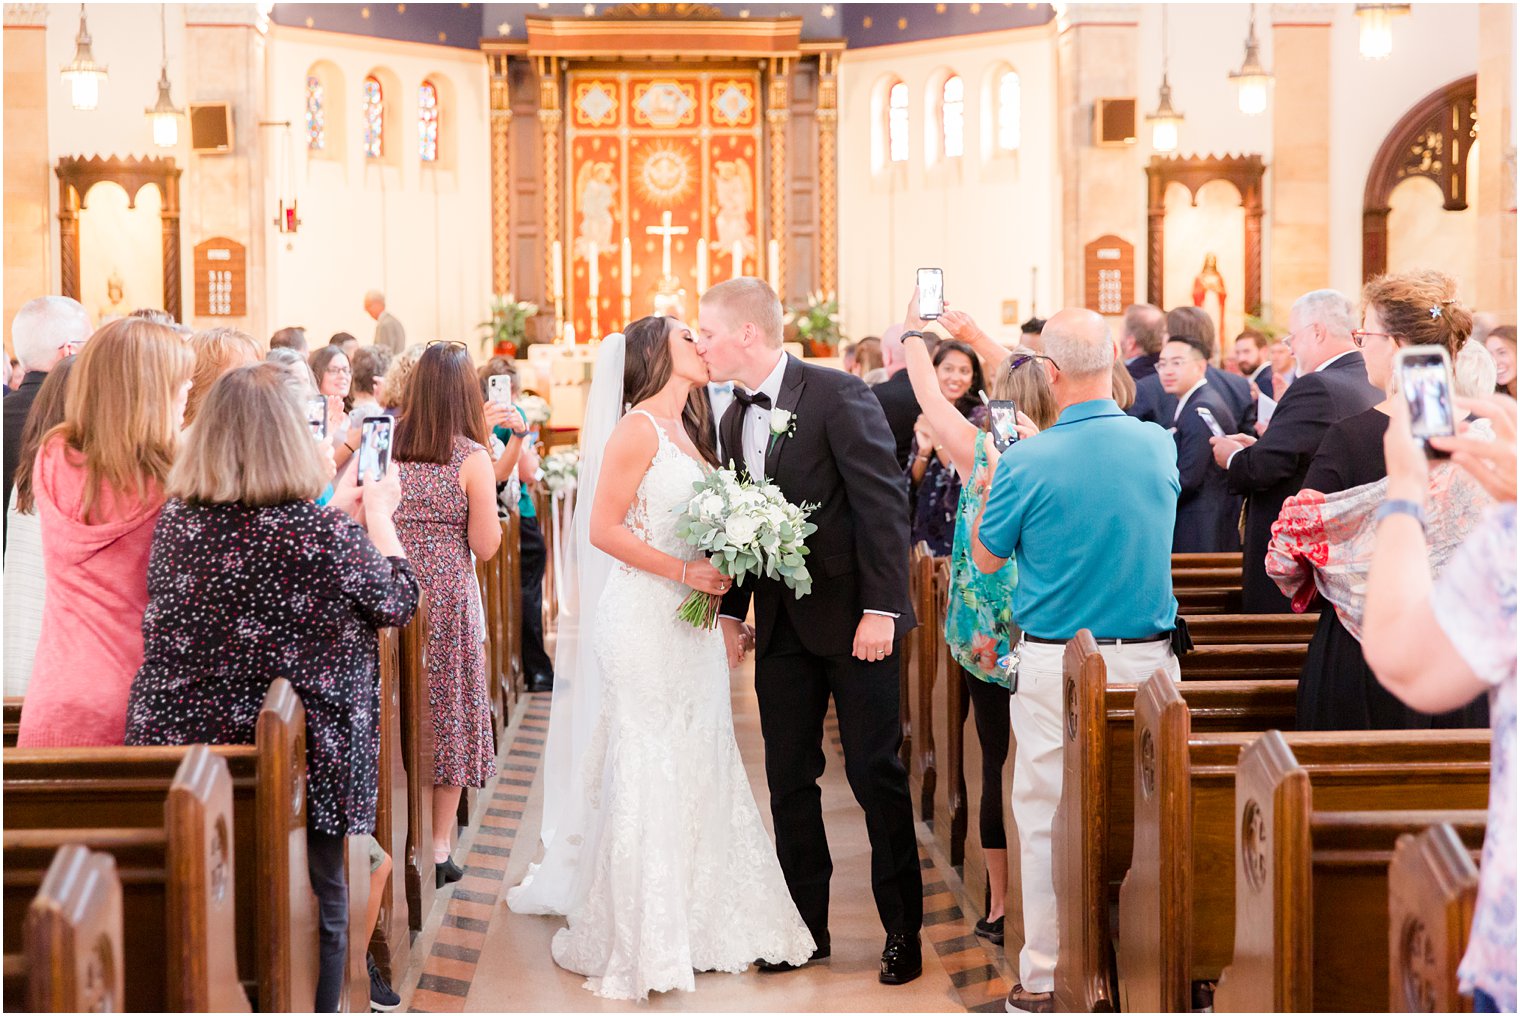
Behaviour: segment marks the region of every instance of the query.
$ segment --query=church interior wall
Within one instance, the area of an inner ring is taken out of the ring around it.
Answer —
[[[31,296],[52,290],[50,267],[54,257],[50,237],[50,193],[55,187],[48,162],[49,113],[46,80],[48,70],[45,22],[41,11],[35,8],[24,11],[7,8],[4,32],[4,110],[3,114],[4,238],[4,335],[8,347],[11,321],[20,305]]]

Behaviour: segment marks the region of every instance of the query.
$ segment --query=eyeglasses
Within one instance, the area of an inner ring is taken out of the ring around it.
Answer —
[[[1387,339],[1397,345],[1403,345],[1403,337],[1388,333],[1366,331],[1358,329],[1351,332],[1352,339],[1356,347],[1360,348],[1364,347],[1366,339],[1375,337]]]
[[[468,345],[462,341],[456,340],[446,340],[436,339],[428,342],[425,348],[430,348],[440,345],[444,345],[456,347],[468,351]]]
[[[1031,361],[1044,361],[1050,363],[1053,368],[1060,372],[1060,366],[1050,357],[1040,354],[1020,354],[1010,358],[1007,372],[1012,373]]]
[[[328,366],[323,373],[326,375],[352,375],[352,368],[348,366]]]

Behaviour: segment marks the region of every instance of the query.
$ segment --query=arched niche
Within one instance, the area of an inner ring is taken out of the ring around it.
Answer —
[[[178,182],[182,170],[176,168],[173,158],[106,158],[95,156],[88,159],[77,157],[61,158],[55,168],[60,190],[59,197],[61,293],[80,300],[80,268],[79,213],[86,205],[90,190],[98,183],[109,182],[120,185],[129,197],[128,208],[135,207],[136,195],[144,186],[157,187],[161,201],[161,249],[163,272],[163,308],[177,321],[182,320],[180,253],[180,214]]]
[[[1232,184],[1239,194],[1244,216],[1244,239],[1242,255],[1244,289],[1243,304],[1246,315],[1260,314],[1262,262],[1261,246],[1262,200],[1262,182],[1265,166],[1258,154],[1237,156],[1169,157],[1154,155],[1146,169],[1148,180],[1147,269],[1147,301],[1158,306],[1163,306],[1164,291],[1166,191],[1173,182],[1186,188],[1195,204],[1200,190],[1211,181],[1222,180]]]
[[[1386,137],[1371,165],[1364,194],[1362,261],[1364,282],[1387,271],[1388,264],[1388,218],[1391,210],[1390,197],[1396,185],[1412,176],[1423,176],[1433,181],[1442,191],[1444,209],[1459,212],[1467,207],[1468,178],[1467,164],[1477,137],[1476,75],[1450,83],[1426,96],[1403,116]]]

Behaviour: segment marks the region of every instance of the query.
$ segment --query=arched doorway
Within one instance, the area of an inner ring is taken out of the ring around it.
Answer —
[[[85,206],[90,189],[100,182],[118,183],[128,196],[128,208],[135,206],[135,197],[144,186],[153,185],[159,191],[160,203],[163,307],[176,321],[182,320],[178,184],[180,173],[172,158],[94,158],[69,157],[60,159],[55,169],[59,182],[61,293],[77,300],[81,298],[80,224],[79,213]]]

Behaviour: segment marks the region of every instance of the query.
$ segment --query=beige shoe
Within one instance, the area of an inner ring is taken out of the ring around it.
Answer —
[[[1025,990],[1021,984],[1016,983],[1011,990],[1005,1002],[1005,1011],[1011,1013],[1054,1013],[1053,992],[1032,993]]]

